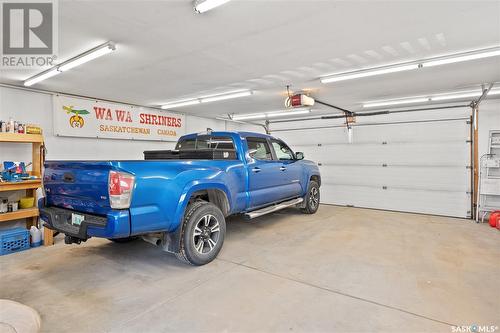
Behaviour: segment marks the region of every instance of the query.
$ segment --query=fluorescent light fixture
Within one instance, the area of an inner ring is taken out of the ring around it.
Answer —
[[[107,54],[113,52],[116,48],[114,42],[108,42],[84,53],[65,62],[59,65],[59,70],[63,72],[85,63]]]
[[[474,92],[468,92],[452,94],[441,95],[437,95],[430,98],[433,101],[438,101],[449,100],[465,98],[474,97],[478,97],[482,95],[482,92],[478,91]]]
[[[453,54],[445,56],[419,60],[386,66],[364,69],[356,71],[333,74],[324,76],[320,78],[321,83],[329,83],[353,79],[398,72],[418,69],[424,67],[430,67],[454,63],[467,61],[491,57],[500,56],[500,46],[490,48],[472,51]]]
[[[419,97],[417,98],[412,98],[396,100],[392,100],[375,102],[364,103],[362,107],[366,108],[385,106],[391,106],[404,104],[408,104],[419,103],[428,102],[430,99],[426,97]]]
[[[203,13],[208,11],[214,8],[222,5],[230,1],[231,0],[205,0],[203,1],[199,0],[194,2],[194,10],[198,13]]]
[[[187,106],[191,105],[195,105],[201,103],[199,99],[193,99],[191,100],[184,100],[172,102],[166,104],[161,106],[162,109],[173,109],[179,107]]]
[[[24,82],[24,86],[28,86],[26,87],[32,86],[32,85],[54,76],[59,74],[62,73],[56,69],[58,68],[52,68],[35,76],[30,78],[25,81]]]
[[[224,100],[236,98],[249,96],[253,94],[253,92],[249,90],[244,90],[246,91],[238,91],[225,93],[221,94],[205,96],[200,98],[200,102],[202,103],[206,103]]]
[[[481,90],[476,90],[474,91],[461,91],[453,92],[442,94],[431,95],[427,97],[412,97],[404,98],[393,100],[385,100],[369,102],[363,104],[363,108],[367,108],[385,106],[390,106],[406,104],[433,102],[462,99],[468,98],[479,97],[483,94]],[[487,96],[500,95],[500,89],[491,89]]]
[[[113,42],[108,42],[103,44],[84,53],[70,59],[54,67],[47,70],[28,79],[24,81],[24,86],[30,86],[37,83],[54,76],[62,72],[70,69],[87,62],[114,51],[117,48]]]
[[[311,110],[310,109],[306,109],[304,110],[285,111],[283,111],[266,113],[266,117],[269,118],[280,117],[288,115],[292,115],[307,114],[311,112]]]
[[[455,55],[437,58],[421,62],[423,67],[430,67],[442,65],[473,60],[491,57],[500,56],[500,47],[492,49],[474,52],[465,53],[460,55]]]
[[[479,90],[477,91],[461,92],[445,94],[436,95],[431,97],[430,100],[433,101],[442,101],[447,100],[460,99],[474,97],[479,97],[482,95],[482,91]],[[496,90],[491,90],[489,91],[487,96],[496,95],[500,94],[500,89],[494,89]]]
[[[234,115],[231,120],[241,120],[262,119],[273,118],[275,117],[290,116],[302,114],[307,114],[311,112],[311,110],[309,109],[299,109],[295,110],[279,111],[274,111],[262,113],[249,114],[239,115]]]
[[[249,90],[239,90],[237,91],[228,92],[219,94],[200,97],[169,102],[161,106],[162,109],[172,109],[185,106],[194,105],[202,103],[206,103],[224,100],[242,97],[253,95],[253,91]]]
[[[392,73],[404,71],[413,70],[419,68],[419,64],[408,64],[406,65],[384,67],[373,69],[363,70],[354,72],[350,72],[337,74],[332,75],[321,78],[320,80],[323,84],[353,79],[366,77],[379,75]]]
[[[266,118],[266,114],[262,113],[257,113],[259,114],[252,114],[236,116],[237,115],[233,116],[231,120],[245,120],[258,119],[262,119]]]

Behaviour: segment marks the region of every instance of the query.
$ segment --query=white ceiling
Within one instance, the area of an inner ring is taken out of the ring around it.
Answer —
[[[109,40],[117,42],[117,51],[32,87],[138,104],[156,106],[171,100],[243,88],[253,89],[256,93],[250,97],[181,108],[177,111],[212,117],[224,113],[247,113],[283,109],[285,85],[290,84],[294,90],[309,89],[320,99],[341,106],[358,110],[362,101],[436,93],[465,88],[478,87],[482,83],[500,81],[500,57],[329,84],[320,84],[317,78],[321,75],[487,47],[500,45],[500,1],[328,1],[236,0],[203,15],[194,14],[191,0],[154,1],[59,1],[59,59],[64,60]],[[37,71],[1,70],[0,82],[19,85]]]

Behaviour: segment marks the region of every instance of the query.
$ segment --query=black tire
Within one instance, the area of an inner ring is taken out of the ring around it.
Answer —
[[[108,239],[116,243],[128,243],[133,241],[139,238],[136,236],[131,236],[133,237],[118,238],[112,239]]]
[[[301,211],[306,214],[312,214],[316,213],[319,207],[320,199],[320,189],[319,184],[315,181],[311,180],[309,184],[308,190],[305,199],[305,207],[301,208]]]
[[[207,264],[216,258],[223,245],[226,228],[225,219],[223,214],[219,208],[213,204],[205,201],[196,201],[188,206],[184,217],[180,248],[180,252],[175,254],[179,259],[196,266]]]

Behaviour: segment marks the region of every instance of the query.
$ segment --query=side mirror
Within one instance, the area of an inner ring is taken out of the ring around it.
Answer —
[[[303,160],[304,158],[304,153],[302,152],[296,152],[296,160]]]

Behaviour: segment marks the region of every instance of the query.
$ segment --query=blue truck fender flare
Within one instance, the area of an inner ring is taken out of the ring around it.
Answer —
[[[224,184],[218,183],[199,183],[194,185],[188,184],[185,188],[180,198],[178,206],[175,215],[174,220],[178,227],[174,230],[165,234],[167,246],[166,249],[168,252],[177,253],[180,251],[180,244],[182,236],[183,226],[183,221],[184,214],[190,199],[192,195],[196,192],[204,190],[221,190],[226,196],[229,206],[230,210],[232,206],[231,197],[229,196],[229,192],[227,188]]]

